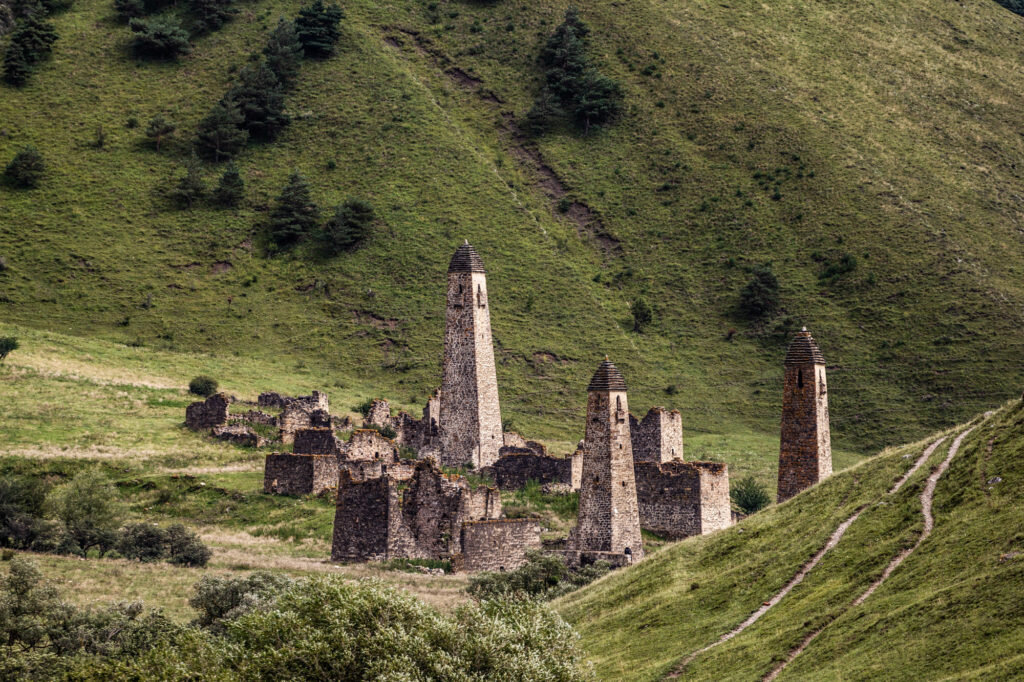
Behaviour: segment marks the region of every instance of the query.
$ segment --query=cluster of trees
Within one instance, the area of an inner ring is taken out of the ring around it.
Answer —
[[[4,54],[3,79],[8,84],[19,87],[27,83],[35,67],[51,55],[53,44],[58,40],[58,35],[52,23],[46,20],[50,10],[43,4],[34,4],[24,7],[22,15],[16,21]]]
[[[533,134],[542,134],[560,122],[570,121],[587,133],[592,127],[608,124],[620,114],[622,109],[622,95],[619,83],[601,73],[587,53],[587,37],[589,29],[580,17],[577,9],[571,6],[566,12],[563,22],[548,39],[540,55],[540,63],[544,69],[544,84],[533,106],[527,115],[526,129]]]
[[[0,676],[5,679],[392,679],[481,680],[496,679],[572,681],[590,679],[573,631],[556,613],[535,600],[485,599],[443,615],[407,593],[373,580],[353,581],[337,576],[293,580],[260,571],[245,577],[203,577],[189,602],[198,615],[190,625],[177,625],[158,613],[144,613],[138,603],[81,610],[64,603],[28,559],[17,557],[0,588]]]
[[[603,560],[574,570],[569,568],[562,557],[533,550],[527,552],[527,562],[516,570],[507,572],[482,572],[472,575],[466,589],[469,594],[478,599],[535,599],[550,600],[571,592],[590,583],[611,571],[611,565]]]
[[[218,161],[232,158],[242,150],[250,139],[265,141],[273,141],[291,120],[285,112],[285,94],[294,86],[303,57],[324,58],[331,56],[340,37],[339,25],[343,15],[338,5],[324,5],[322,0],[317,0],[312,5],[302,8],[294,21],[281,19],[271,33],[261,53],[252,55],[248,64],[240,70],[236,82],[200,123],[197,136],[197,150],[207,159]]]
[[[0,547],[31,550],[39,552],[83,556],[91,553],[101,556],[130,558],[145,561],[167,560],[172,563],[190,566],[204,566],[212,555],[196,534],[177,524],[165,529],[149,524],[133,524],[121,528],[118,518],[118,511],[112,501],[116,492],[97,470],[83,470],[64,485],[53,487],[39,478],[9,475],[0,480]]]
[[[325,222],[321,222],[321,209],[312,199],[308,182],[299,173],[293,173],[271,212],[268,224],[268,236],[276,249],[287,249],[304,240],[312,240],[324,255],[331,256],[354,249],[368,237],[375,215],[373,207],[368,201],[351,197],[335,207],[333,214]]]
[[[153,16],[164,12],[176,3],[172,0],[114,0],[114,9],[120,19],[128,23],[133,36],[130,46],[134,56],[146,59],[171,60],[191,51],[190,34],[179,18],[168,14]],[[234,6],[234,0],[186,0],[183,10],[192,35],[202,35],[219,29],[239,12]]]
[[[201,165],[194,154],[185,166],[185,173],[168,192],[169,197],[180,206],[184,208],[191,208],[203,198],[210,197],[215,205],[227,208],[236,207],[242,202],[245,192],[245,184],[238,168],[233,162],[229,163],[221,175],[215,188],[210,192],[203,177]]]

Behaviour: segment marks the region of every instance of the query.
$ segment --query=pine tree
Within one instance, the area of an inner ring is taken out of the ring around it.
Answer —
[[[140,19],[132,19],[129,23],[129,27],[134,34],[130,47],[135,57],[165,60],[175,59],[180,55],[191,53],[191,46],[188,39],[188,35],[182,28],[176,19],[168,17],[166,18]]]
[[[169,121],[161,114],[156,114],[150,121],[145,132],[146,136],[152,141],[157,151],[160,151],[161,146],[173,133],[176,129],[175,125]]]
[[[194,29],[197,34],[201,34],[217,30],[230,20],[239,11],[233,7],[233,0],[189,0],[188,4],[190,12],[195,19]]]
[[[322,0],[317,0],[311,5],[301,9],[295,21],[295,29],[306,56],[321,59],[329,57],[334,54],[335,47],[340,37],[339,24],[344,15],[340,7],[335,4],[325,6]]]
[[[263,50],[267,65],[275,74],[284,89],[288,89],[292,87],[300,69],[303,53],[303,49],[295,29],[295,23],[280,17],[277,25],[270,34],[268,41]]]
[[[256,63],[252,63],[244,67],[239,74],[239,82],[227,92],[224,100],[231,106],[236,106],[243,117],[242,125],[248,132],[250,137],[261,140],[273,140],[290,121],[290,117],[284,113],[284,98],[283,91],[276,76],[263,59]]]
[[[25,53],[24,49],[20,43],[11,39],[5,52],[4,61],[3,80],[7,83],[13,86],[19,87],[25,84],[28,80],[31,74],[31,67]]]
[[[637,297],[631,305],[631,311],[634,322],[633,331],[640,332],[653,321],[653,310],[643,297]]]
[[[244,118],[236,105],[231,104],[221,101],[211,109],[210,113],[200,122],[197,137],[197,144],[200,155],[215,161],[232,158],[243,149],[248,139],[248,132],[243,128]]]
[[[232,162],[227,166],[218,183],[213,196],[215,202],[224,207],[235,207],[239,205],[244,197],[245,184],[236,165]]]
[[[740,293],[740,308],[748,317],[756,319],[764,317],[772,313],[779,307],[779,282],[773,271],[770,263],[766,263],[753,269],[751,279]]]
[[[312,233],[317,227],[320,216],[319,208],[312,200],[308,183],[299,173],[293,173],[278,199],[277,204],[271,213],[269,226],[270,236],[274,243],[281,247],[290,247],[304,237]]]
[[[44,11],[37,7],[18,22],[10,38],[11,43],[18,43],[21,47],[28,65],[32,66],[46,59],[51,53],[53,44],[59,37],[53,25],[46,20]]]
[[[319,240],[323,251],[329,255],[334,255],[342,251],[352,250],[368,237],[375,214],[373,207],[370,203],[364,200],[351,198],[336,207],[334,215],[326,222],[319,234]]]
[[[187,163],[185,168],[186,172],[169,194],[179,205],[190,208],[201,198],[206,194],[206,186],[202,178],[200,163],[194,153]]]

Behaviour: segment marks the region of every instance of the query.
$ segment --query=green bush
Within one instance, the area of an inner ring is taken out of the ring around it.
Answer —
[[[840,277],[853,271],[857,268],[858,262],[855,256],[849,253],[844,253],[841,257],[838,262],[832,262],[826,261],[826,265],[819,275],[819,279],[827,283],[832,283]]]
[[[752,476],[747,476],[733,485],[729,497],[739,510],[746,514],[751,514],[756,512],[770,504],[772,500],[767,488]]]
[[[769,262],[753,269],[751,278],[740,294],[740,299],[739,303],[741,311],[750,318],[759,319],[771,314],[777,310],[779,303],[779,284]]]
[[[9,354],[19,348],[19,343],[15,337],[0,337],[0,364],[4,361]]]
[[[234,16],[239,12],[233,6],[233,0],[188,0],[188,9],[194,21],[193,28],[195,33],[202,34],[218,30]]]
[[[467,590],[470,595],[478,599],[511,598],[529,598],[552,599],[577,589],[608,573],[612,569],[608,562],[602,561],[574,570],[569,568],[562,557],[537,551],[528,551],[527,556],[527,563],[513,571],[501,572],[481,572],[471,576]]]
[[[653,321],[653,310],[643,297],[638,297],[631,305],[631,312],[633,319],[633,331],[640,333],[647,326]]]
[[[217,631],[223,631],[226,622],[236,619],[261,604],[271,600],[284,589],[292,585],[293,581],[286,577],[264,571],[257,571],[243,577],[225,577],[206,575],[194,586],[194,592],[188,604],[199,613],[194,624]]]
[[[201,173],[201,166],[194,153],[191,158],[186,162],[185,173],[169,192],[169,197],[182,208],[190,208],[206,194],[207,189]]]
[[[27,82],[33,67],[50,56],[53,44],[59,37],[53,25],[46,20],[45,11],[42,7],[37,6],[28,10],[25,16],[18,20],[10,34],[10,38],[4,56],[4,80],[11,85],[20,86]]]
[[[144,562],[157,562],[167,557],[167,540],[165,531],[158,526],[150,523],[135,523],[127,526],[122,532],[116,549],[123,557]]]
[[[269,37],[267,42],[262,52],[265,57],[267,64],[277,77],[282,87],[287,90],[293,86],[299,72],[303,55],[303,47],[296,31],[294,22],[281,18]]]
[[[245,189],[245,184],[236,165],[233,163],[229,163],[219,180],[218,185],[214,191],[213,196],[215,202],[219,205],[225,207],[236,207],[243,201]]]
[[[162,18],[143,19],[137,18],[130,20],[129,27],[134,35],[130,43],[130,49],[135,56],[143,59],[172,60],[180,56],[191,52],[191,46],[188,39],[188,35],[176,20],[170,17]]]
[[[98,469],[86,469],[75,475],[68,483],[53,490],[47,497],[46,504],[52,511],[54,517],[62,523],[67,535],[55,551],[60,553],[83,554],[94,547],[104,551],[113,547],[117,541],[116,510],[111,501],[115,498],[114,488]]]
[[[365,200],[354,198],[349,198],[336,207],[334,215],[326,222],[319,232],[319,240],[323,251],[329,255],[335,255],[340,252],[353,250],[368,237],[375,215],[373,206]]]
[[[159,151],[163,143],[171,137],[176,129],[175,125],[160,114],[156,114],[149,122],[145,132],[146,137],[151,140],[156,150]]]
[[[29,549],[46,530],[42,522],[44,507],[48,486],[38,479],[25,477],[6,476],[0,479],[0,547],[11,547],[21,549]]]
[[[46,165],[42,155],[34,146],[26,146],[16,154],[12,160],[6,167],[4,173],[5,180],[14,187],[25,188],[32,188],[37,187],[45,172]]]
[[[204,544],[196,533],[187,529],[181,524],[174,524],[166,529],[166,538],[168,554],[168,561],[173,564],[194,567],[201,567],[207,564],[212,555],[212,551]]]
[[[205,375],[201,375],[193,378],[189,383],[189,392],[203,397],[209,397],[218,391],[218,382],[211,377]]]
[[[276,138],[283,128],[290,123],[290,117],[284,113],[284,93],[276,75],[264,59],[257,62],[248,64],[240,70],[238,82],[225,94],[224,102],[231,106],[237,106],[242,116],[242,126],[252,139],[271,141]]]

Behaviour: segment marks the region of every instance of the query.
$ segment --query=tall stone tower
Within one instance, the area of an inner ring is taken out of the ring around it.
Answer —
[[[470,464],[477,468],[493,464],[503,443],[503,437],[490,322],[486,277],[483,261],[467,240],[454,252],[448,271],[447,299],[443,373],[439,417],[442,465],[455,467]]]
[[[810,333],[804,328],[792,341],[784,361],[784,385],[778,481],[778,501],[782,502],[832,474],[832,468],[825,360]]]
[[[641,558],[643,554],[625,380],[618,369],[606,357],[588,385],[588,399],[577,529],[573,532],[572,549],[584,551],[600,551],[632,554],[634,560]]]

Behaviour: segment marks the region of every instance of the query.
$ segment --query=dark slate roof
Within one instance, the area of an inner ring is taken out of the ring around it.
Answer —
[[[473,272],[486,273],[482,260],[473,247],[469,244],[467,239],[464,244],[458,247],[451,260],[448,271],[449,273],[458,272]]]
[[[784,365],[789,366],[812,364],[825,364],[825,360],[820,350],[809,332],[805,328],[797,333],[789,347],[785,358]]]
[[[623,376],[614,364],[606,357],[595,373],[588,387],[587,391],[626,391],[627,387]]]

